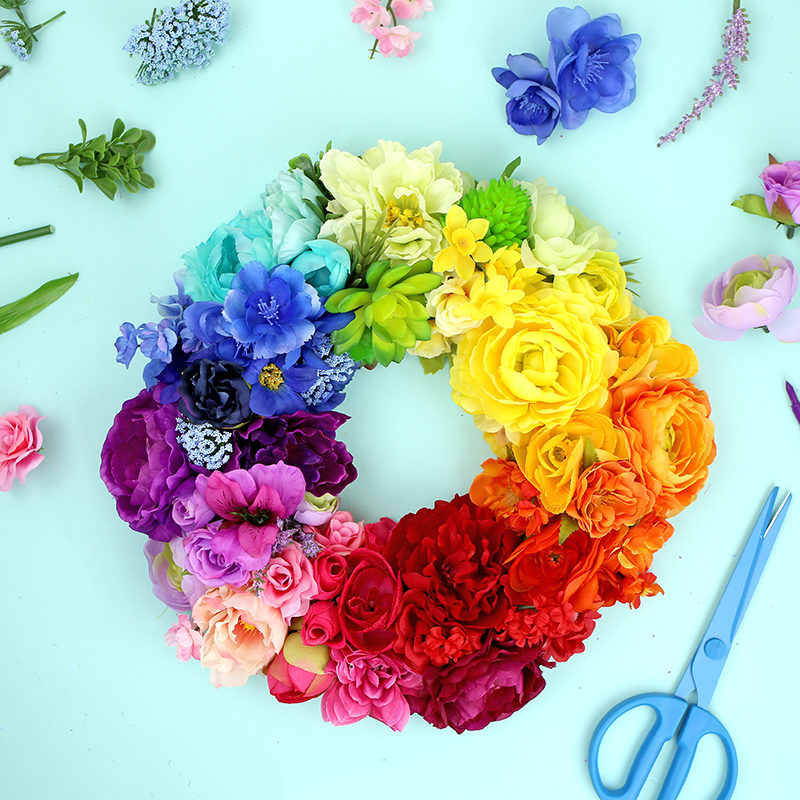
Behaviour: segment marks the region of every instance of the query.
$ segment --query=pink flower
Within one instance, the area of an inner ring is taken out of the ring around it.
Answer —
[[[433,10],[433,5],[431,0],[394,0],[392,7],[396,18],[407,19],[417,19],[421,18],[424,12],[428,12]]]
[[[379,48],[381,53],[385,56],[395,55],[398,57],[403,57],[413,52],[414,46],[414,41],[422,34],[410,30],[404,25],[399,25],[389,28],[382,25],[372,29],[372,32],[380,42]]]
[[[393,519],[386,517],[382,517],[377,522],[365,524],[365,539],[364,546],[369,549],[377,551],[381,551],[387,542],[396,523]]]
[[[336,648],[344,646],[344,639],[341,628],[337,606],[329,600],[322,600],[313,603],[303,619],[301,634],[303,643],[309,646],[325,645]]]
[[[304,702],[323,693],[334,680],[334,675],[326,673],[326,667],[330,657],[330,649],[326,646],[307,646],[301,640],[300,633],[294,632],[288,636],[281,651],[270,663],[267,668],[267,675],[269,691],[279,702],[292,703]]]
[[[315,529],[315,540],[325,549],[345,556],[349,553],[363,545],[365,535],[363,522],[357,523],[349,512],[340,511],[335,513],[329,521],[327,526],[322,530]]]
[[[211,670],[211,683],[217,687],[243,685],[249,677],[265,667],[282,647],[287,634],[287,627],[279,611],[263,602],[250,591],[241,592],[225,586],[217,589],[212,589],[200,598],[193,609],[193,617],[203,636],[200,655],[201,664]]]
[[[283,548],[280,555],[272,557],[263,572],[264,586],[259,596],[263,602],[278,609],[287,624],[294,617],[303,616],[309,609],[310,601],[318,592],[318,587],[314,577],[312,564],[299,545],[292,543]]]
[[[387,9],[381,5],[380,0],[361,0],[351,9],[351,18],[353,22],[360,25],[362,29],[368,32],[372,31],[377,25],[386,25],[391,23],[391,16]]]
[[[205,500],[209,507],[223,519],[238,522],[237,532],[240,543],[247,554],[256,558],[262,557],[266,549],[274,544],[279,529],[278,522],[294,513],[305,495],[305,480],[299,468],[279,462],[271,465],[256,464],[249,470],[238,469],[225,473],[217,471],[210,475],[205,492]]]
[[[202,636],[192,625],[187,614],[179,614],[178,622],[170,627],[165,635],[164,641],[167,646],[173,646],[177,648],[176,655],[179,660],[186,661],[192,658],[200,661],[200,646],[202,642]]]
[[[404,728],[410,716],[410,709],[404,693],[421,687],[421,677],[407,668],[399,659],[388,653],[373,655],[345,648],[332,651],[326,672],[334,674],[335,679],[325,692],[321,701],[321,710],[323,719],[335,725],[351,724],[369,716],[386,724],[394,730],[400,731]]]
[[[324,549],[314,560],[313,564],[315,581],[318,585],[318,591],[313,600],[328,600],[337,597],[347,577],[347,563],[344,555]]]
[[[0,417],[0,491],[10,491],[15,476],[23,485],[28,472],[36,467],[45,458],[39,451],[42,446],[42,436],[37,426],[42,417],[32,406],[20,405],[17,412],[8,412]]]

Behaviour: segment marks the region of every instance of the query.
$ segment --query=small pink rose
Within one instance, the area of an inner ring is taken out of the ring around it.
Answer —
[[[313,561],[314,578],[318,586],[318,590],[312,599],[319,600],[328,600],[337,597],[347,577],[347,563],[344,555],[325,549]]]
[[[327,550],[345,555],[363,546],[365,533],[363,522],[355,522],[353,516],[349,512],[339,511],[332,515],[326,526],[322,529],[315,529],[315,538],[318,544]]]
[[[17,412],[8,412],[0,417],[0,491],[10,491],[14,478],[19,480],[20,484],[24,484],[28,472],[40,464],[44,457],[39,451],[42,446],[42,436],[37,424],[42,418],[32,406],[20,405]]]
[[[264,584],[260,597],[263,602],[278,609],[287,625],[292,618],[303,616],[309,608],[311,598],[317,595],[318,589],[312,564],[299,545],[293,543],[284,547],[280,554],[272,558],[263,570]]]

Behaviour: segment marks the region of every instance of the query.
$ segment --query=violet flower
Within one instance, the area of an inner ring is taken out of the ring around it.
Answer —
[[[791,261],[772,254],[764,258],[754,255],[737,262],[707,285],[703,292],[702,299],[703,316],[693,320],[694,327],[707,338],[724,341],[735,341],[748,329],[763,328],[773,334],[780,342],[800,342],[800,309],[785,310],[798,289],[798,276]]]

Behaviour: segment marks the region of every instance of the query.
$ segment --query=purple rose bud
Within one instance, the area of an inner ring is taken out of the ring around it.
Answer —
[[[795,225],[800,225],[800,161],[789,161],[782,163],[771,163],[762,171],[760,178],[764,185],[766,209],[774,219],[784,224]]]

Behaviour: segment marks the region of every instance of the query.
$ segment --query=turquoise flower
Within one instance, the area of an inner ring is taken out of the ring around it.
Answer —
[[[350,257],[347,250],[335,243],[324,239],[319,239],[308,243],[308,249],[299,255],[292,263],[292,267],[303,274],[307,283],[316,288],[319,295],[323,297],[328,297],[344,287],[350,271]]]

